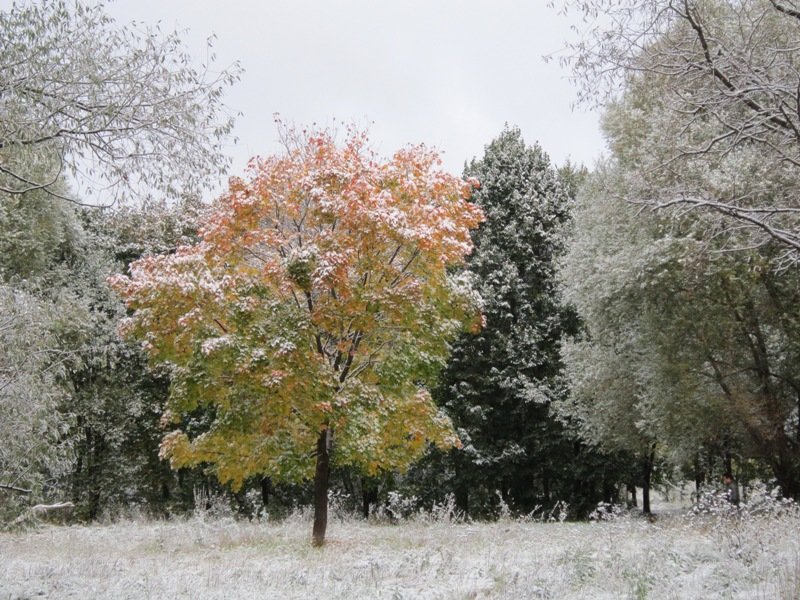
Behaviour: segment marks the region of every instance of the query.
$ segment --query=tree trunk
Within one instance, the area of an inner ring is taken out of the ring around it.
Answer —
[[[260,487],[262,503],[265,509],[269,502],[271,490],[271,481],[269,477],[262,477],[260,483]]]
[[[701,464],[701,459],[699,453],[694,462],[694,471],[695,493],[695,500],[699,501],[702,488],[704,487],[706,477],[705,472]]]
[[[629,507],[638,507],[637,496],[637,492],[636,485],[632,483],[628,483],[627,488],[629,495]]]
[[[643,514],[647,515],[651,515],[650,495],[651,483],[653,468],[655,457],[655,450],[654,446],[649,455],[644,459],[642,476],[643,482],[642,507]]]
[[[379,496],[379,488],[378,483],[374,480],[363,477],[361,478],[362,500],[362,514],[364,519],[368,519],[370,514],[370,506],[377,503]]]
[[[651,514],[650,497],[650,473],[648,472],[645,476],[643,483],[642,506],[642,512],[647,515]]]
[[[314,518],[312,536],[312,542],[314,546],[320,546],[324,544],[327,525],[328,495],[330,468],[329,439],[329,432],[327,428],[320,432],[317,443],[316,465],[314,483]]]

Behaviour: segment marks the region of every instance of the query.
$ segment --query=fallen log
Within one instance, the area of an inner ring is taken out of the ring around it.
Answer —
[[[74,504],[71,502],[62,502],[51,505],[39,504],[31,507],[30,512],[34,517],[40,520],[54,523],[65,524],[70,518],[74,509]]]

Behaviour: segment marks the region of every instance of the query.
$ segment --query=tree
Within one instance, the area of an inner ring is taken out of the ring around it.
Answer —
[[[239,78],[238,66],[215,73],[208,64],[197,70],[191,64],[177,33],[166,34],[133,25],[120,28],[104,11],[103,3],[88,5],[80,1],[44,0],[38,3],[15,4],[0,16],[0,191],[13,195],[39,189],[54,195],[64,195],[57,183],[66,172],[76,176],[82,186],[105,191],[112,188],[120,199],[133,192],[140,198],[154,191],[175,197],[199,190],[223,172],[227,164],[221,147],[232,126],[232,119],[226,115],[221,101],[223,89]]]
[[[653,311],[648,327],[659,348],[663,364],[671,364],[671,371],[664,369],[662,389],[675,399],[672,403],[677,409],[661,418],[666,430],[680,439],[687,439],[685,427],[689,422],[704,435],[704,446],[718,448],[727,471],[733,462],[754,459],[767,466],[786,497],[800,497],[800,428],[797,417],[800,406],[800,303],[798,269],[785,269],[779,273],[769,267],[777,248],[764,247],[756,251],[751,251],[746,262],[699,252],[684,257],[662,284],[657,304],[661,310]],[[705,422],[711,412],[716,414],[713,426]],[[694,405],[682,406],[686,398]]]
[[[784,250],[772,257],[776,265],[783,266],[800,261],[800,96],[800,73],[796,65],[800,12],[794,0],[746,0],[738,3],[715,0],[577,0],[567,3],[593,22],[584,39],[574,45],[564,61],[571,64],[579,81],[581,101],[610,103],[609,120],[628,119],[630,137],[625,143],[628,151],[615,153],[639,172],[640,184],[630,189],[629,201],[665,210],[706,212],[719,218],[709,235],[727,241],[727,248],[742,249],[774,243]]]
[[[773,255],[781,251],[774,243],[733,256],[697,236],[708,224],[699,213],[680,216],[641,211],[625,201],[628,181],[636,185],[637,174],[625,171],[623,162],[601,168],[584,191],[575,219],[575,234],[561,272],[566,298],[575,303],[588,331],[564,349],[574,394],[559,409],[577,418],[586,439],[608,447],[622,447],[639,454],[646,472],[653,468],[648,456],[663,457],[676,466],[697,469],[697,460],[710,451],[722,462],[755,460],[769,467],[786,496],[796,497],[800,472],[798,409],[798,343],[800,339],[796,269],[774,270]]]
[[[518,128],[506,128],[486,148],[481,160],[473,160],[464,173],[482,182],[474,197],[487,219],[473,234],[475,249],[465,268],[482,296],[486,325],[478,334],[464,334],[458,339],[434,397],[450,414],[465,447],[440,458],[437,474],[450,470],[453,478],[441,487],[454,492],[459,507],[466,515],[492,515],[498,491],[511,511],[526,513],[557,501],[568,500],[579,513],[594,507],[603,493],[594,487],[602,478],[603,470],[550,411],[550,403],[565,392],[559,347],[563,337],[577,333],[578,320],[573,310],[558,299],[555,275],[556,259],[562,253],[573,200],[572,179],[580,178],[577,171],[566,169],[562,177],[539,146],[527,146]]]
[[[2,283],[0,287],[0,434],[4,440],[0,450],[0,491],[9,490],[41,497],[42,491],[58,477],[68,471],[71,462],[67,446],[60,443],[70,424],[58,411],[58,406],[64,395],[64,390],[59,384],[64,370],[53,334],[46,325],[55,318],[51,307],[30,294]]]
[[[69,475],[59,482],[62,492],[70,494],[78,517],[93,519],[101,514],[133,506],[161,515],[191,505],[192,485],[199,479],[192,474],[172,472],[158,456],[162,430],[160,420],[168,394],[169,379],[164,371],[148,369],[146,356],[134,341],[121,340],[116,331],[119,319],[125,317],[125,308],[119,297],[108,288],[105,280],[110,274],[126,272],[129,262],[146,254],[174,250],[178,244],[196,241],[196,217],[199,207],[196,202],[186,201],[181,203],[146,202],[136,207],[125,206],[106,209],[91,207],[79,210],[82,239],[78,254],[80,258],[49,277],[58,295],[61,309],[71,316],[57,328],[65,356],[64,384],[70,393],[60,405],[61,412],[71,415],[72,423],[67,435],[74,459]],[[50,198],[51,203],[66,202]]]
[[[168,508],[181,508],[191,496],[191,483],[197,479],[194,474],[175,474],[157,457],[162,430],[158,424],[167,394],[167,378],[148,371],[145,356],[135,343],[120,340],[116,332],[117,321],[125,315],[125,307],[104,281],[110,274],[124,271],[130,261],[148,252],[173,250],[179,242],[193,239],[192,217],[200,208],[193,202],[149,204],[112,209],[82,208],[39,189],[14,196],[0,193],[0,434],[4,441],[0,454],[0,498],[4,516],[13,516],[21,503],[73,499],[78,518],[93,518],[104,512],[132,505],[161,513]]]
[[[659,272],[672,255],[667,245],[656,241],[660,218],[650,212],[637,217],[636,208],[619,199],[610,189],[620,194],[625,180],[607,166],[601,164],[582,189],[575,206],[573,232],[559,271],[564,299],[576,308],[583,324],[579,334],[566,341],[562,349],[571,393],[557,400],[554,409],[574,422],[586,443],[610,451],[627,452],[639,466],[636,480],[644,486],[643,510],[650,512],[649,492],[653,468],[657,458],[666,452],[668,439],[654,410],[660,400],[653,382],[660,362],[643,332],[642,313],[646,307],[642,289],[647,285],[658,285],[647,278],[650,274]]]
[[[63,385],[67,352],[59,340],[58,325],[65,316],[64,306],[42,295],[42,290],[50,287],[43,277],[58,267],[59,263],[72,257],[81,234],[73,207],[55,204],[40,190],[13,197],[0,194],[0,432],[4,441],[0,450],[0,488],[27,492],[38,500],[71,467],[71,452],[65,438],[72,419],[57,409],[69,393]]]
[[[340,148],[329,132],[284,130],[286,154],[252,161],[249,180],[233,179],[204,225],[199,244],[179,247],[174,254],[142,259],[132,264],[130,277],[115,277],[111,282],[133,313],[122,329],[143,341],[154,362],[172,364],[172,390],[164,420],[180,426],[165,436],[161,450],[174,467],[204,463],[211,465],[219,479],[239,487],[249,475],[267,475],[277,480],[300,481],[313,476],[315,489],[314,544],[323,544],[327,522],[327,493],[331,461],[376,475],[381,469],[404,469],[424,451],[428,442],[447,447],[458,443],[448,418],[436,408],[427,389],[449,353],[447,341],[477,318],[470,288],[447,274],[472,248],[469,231],[482,220],[481,210],[466,201],[472,185],[438,170],[438,156],[421,146],[403,150],[384,163],[368,150],[366,136],[353,130]]]

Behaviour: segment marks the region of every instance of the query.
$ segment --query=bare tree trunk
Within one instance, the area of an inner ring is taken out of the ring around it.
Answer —
[[[330,469],[329,438],[329,429],[320,432],[317,442],[317,451],[314,484],[314,518],[312,536],[312,542],[314,546],[320,546],[324,544],[327,525],[328,495]]]
[[[626,486],[628,491],[629,497],[629,502],[628,500],[629,507],[638,507],[637,496],[637,491],[635,483],[627,483]]]
[[[643,478],[642,511],[644,515],[651,515],[650,493],[652,476],[655,458],[655,443],[651,449],[650,454],[646,456],[643,462],[643,470],[642,474]]]
[[[271,490],[272,487],[270,478],[266,476],[261,478],[260,485],[261,497],[263,506],[266,508],[269,502]]]

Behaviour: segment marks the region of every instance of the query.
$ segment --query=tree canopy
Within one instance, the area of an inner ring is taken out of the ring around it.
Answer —
[[[196,69],[177,32],[164,33],[135,24],[121,27],[105,13],[103,3],[91,4],[48,0],[38,3],[15,3],[0,16],[0,191],[14,195],[38,189],[60,196],[66,193],[58,184],[64,174],[75,176],[82,188],[94,191],[91,200],[102,203],[134,194],[140,198],[154,192],[174,197],[200,191],[224,172],[227,162],[221,147],[233,124],[221,101],[223,90],[239,78],[238,66],[215,72],[211,62]],[[100,198],[111,189],[113,196]]]
[[[143,340],[154,361],[172,363],[172,392],[165,420],[181,426],[165,436],[161,451],[176,465],[211,463],[220,479],[239,485],[250,475],[265,474],[280,480],[324,479],[327,494],[327,457],[331,447],[336,464],[350,465],[374,475],[380,469],[404,469],[423,452],[428,442],[450,447],[458,442],[447,417],[436,408],[427,389],[449,353],[448,341],[466,326],[480,325],[470,285],[447,275],[450,267],[461,262],[473,247],[468,231],[482,221],[482,211],[467,201],[473,184],[443,173],[436,154],[420,146],[401,150],[385,163],[369,150],[365,134],[352,130],[341,148],[329,132],[286,130],[286,154],[252,161],[248,180],[234,179],[204,224],[199,244],[179,247],[174,254],[145,258],[132,264],[130,277],[112,278],[112,284],[134,312],[123,330]],[[203,422],[190,418],[203,406],[212,409]]]
[[[744,249],[776,242],[783,252],[774,254],[773,263],[782,266],[800,261],[800,94],[800,73],[796,64],[796,48],[800,33],[800,13],[795,2],[756,0],[729,2],[718,0],[574,0],[566,4],[583,12],[590,26],[587,35],[563,57],[573,68],[580,85],[582,101],[602,103],[609,108],[606,117],[611,126],[628,134],[616,137],[615,157],[639,173],[639,185],[629,186],[627,200],[651,208],[675,211],[702,211],[717,218],[708,235],[726,241],[728,249]]]
[[[465,172],[482,183],[473,198],[486,214],[486,221],[472,234],[476,247],[465,267],[481,294],[486,325],[478,334],[460,336],[434,395],[453,418],[464,447],[442,458],[453,473],[448,489],[454,489],[459,509],[472,516],[492,514],[500,496],[511,511],[525,513],[567,498],[577,513],[596,504],[600,491],[576,492],[579,478],[590,488],[603,475],[585,454],[578,461],[576,455],[585,450],[550,411],[550,403],[565,393],[559,348],[563,337],[577,332],[578,320],[573,310],[559,300],[555,277],[557,258],[563,253],[573,200],[569,169],[562,176],[539,145],[527,146],[519,129],[507,127],[485,148],[484,156],[471,162]]]

